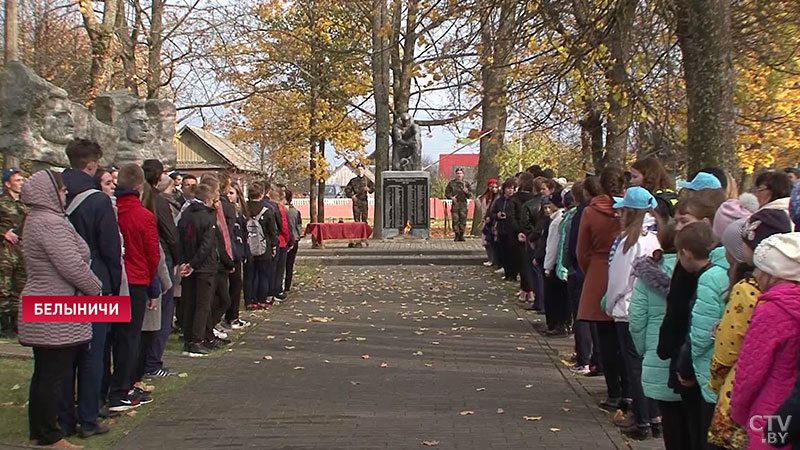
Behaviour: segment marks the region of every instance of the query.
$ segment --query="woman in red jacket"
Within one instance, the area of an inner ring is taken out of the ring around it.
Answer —
[[[607,398],[599,405],[605,409],[614,410],[621,406],[626,407],[622,399],[631,397],[623,393],[622,373],[623,369],[614,320],[603,312],[601,301],[606,291],[608,280],[608,265],[610,249],[621,230],[621,226],[613,208],[613,196],[623,196],[625,179],[621,168],[611,166],[604,169],[599,176],[603,194],[592,198],[590,205],[583,212],[580,224],[577,246],[577,256],[579,264],[585,275],[585,279],[578,311],[578,319],[594,323],[598,332],[601,358],[607,389]]]

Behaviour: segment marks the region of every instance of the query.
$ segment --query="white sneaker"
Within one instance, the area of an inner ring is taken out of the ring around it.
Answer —
[[[581,375],[585,375],[591,372],[589,365],[584,365],[586,366],[574,366],[569,369],[572,373]]]
[[[487,267],[491,267],[493,263],[491,261],[487,261],[482,264]]]
[[[500,268],[496,270],[493,272],[496,274],[503,274],[505,273],[504,268]]]
[[[232,329],[236,330],[245,328],[251,325],[250,322],[245,321],[238,319],[236,319],[231,323]]]
[[[214,336],[220,339],[227,339],[228,336],[227,333],[217,330],[219,329],[214,328],[213,330]]]

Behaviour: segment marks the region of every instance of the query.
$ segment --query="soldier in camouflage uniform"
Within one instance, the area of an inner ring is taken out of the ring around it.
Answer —
[[[367,222],[368,212],[368,194],[374,192],[374,184],[370,179],[365,176],[365,166],[360,163],[357,166],[358,176],[351,179],[345,189],[345,194],[353,200],[353,207],[354,221],[359,222]]]
[[[455,233],[455,241],[465,241],[464,237],[466,226],[468,206],[467,200],[471,197],[470,186],[468,182],[464,181],[464,170],[459,167],[456,171],[456,179],[451,180],[448,184],[446,188],[445,194],[447,198],[452,200],[451,213],[453,225],[453,229]]]
[[[27,211],[19,199],[21,189],[24,179],[17,168],[8,168],[3,171],[1,179],[5,190],[0,197],[0,233],[3,237],[2,247],[0,247],[0,330],[4,336],[11,338],[15,336],[17,331],[17,318],[20,302],[20,295],[26,280],[26,274],[22,251],[22,225]]]

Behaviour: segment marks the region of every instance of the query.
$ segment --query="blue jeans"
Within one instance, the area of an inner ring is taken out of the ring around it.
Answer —
[[[156,332],[146,351],[144,369],[145,373],[153,372],[163,367],[163,356],[166,346],[167,341],[171,333],[174,314],[174,288],[171,287],[168,291],[161,296],[161,326],[160,330]],[[171,257],[167,255],[165,258],[166,265],[170,273],[170,277],[173,283],[175,278],[172,267],[173,265]]]
[[[61,397],[59,401],[58,421],[63,431],[75,430],[77,424],[80,424],[82,430],[91,430],[96,428],[101,404],[101,387],[104,367],[103,360],[109,324],[105,323],[93,322],[92,327],[92,339],[88,346],[83,346],[79,349],[73,362],[72,371],[61,381]],[[77,418],[75,411],[75,384],[76,374],[78,387],[78,399]]]
[[[276,268],[275,260],[263,259],[265,260],[255,260],[255,280],[256,286],[255,291],[256,295],[255,299],[256,303],[265,303],[268,296],[273,296],[273,284],[275,276]]]

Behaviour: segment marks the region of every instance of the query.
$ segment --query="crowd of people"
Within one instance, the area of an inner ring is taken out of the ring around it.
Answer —
[[[790,416],[800,417],[800,234],[800,186],[797,168],[759,173],[751,190],[739,196],[736,180],[719,168],[707,168],[694,174],[676,190],[673,179],[657,159],[650,157],[636,161],[628,173],[613,165],[572,183],[536,166],[501,183],[492,179],[478,201],[485,211],[483,238],[491,266],[508,281],[520,283],[519,301],[522,307],[545,315],[548,336],[574,336],[574,364],[570,370],[580,376],[604,376],[607,396],[598,406],[616,414],[612,421],[633,439],[663,438],[667,450],[763,449],[800,442],[800,422]]]
[[[286,299],[291,288],[294,262],[302,233],[300,212],[292,206],[292,192],[283,186],[259,181],[251,183],[245,191],[225,173],[204,173],[200,178],[175,171],[167,173],[158,159],[116,168],[101,168],[102,149],[94,142],[75,138],[65,147],[70,166],[62,172],[42,170],[25,180],[17,168],[6,169],[2,175],[3,193],[0,197],[0,227],[5,241],[0,254],[0,332],[33,349],[34,366],[29,395],[30,443],[55,448],[82,448],[63,439],[76,434],[83,439],[110,431],[101,419],[116,415],[152,401],[153,386],[146,383],[178,374],[164,366],[163,356],[170,333],[180,333],[185,357],[201,357],[232,344],[226,333],[251,325],[239,317],[242,297],[248,310],[267,309]],[[19,298],[39,296],[130,296],[130,322],[22,322]]]

